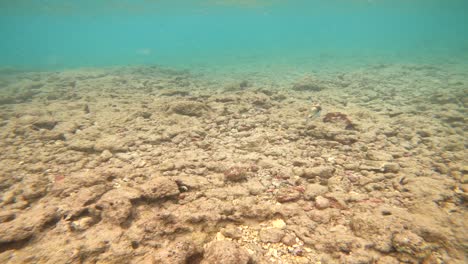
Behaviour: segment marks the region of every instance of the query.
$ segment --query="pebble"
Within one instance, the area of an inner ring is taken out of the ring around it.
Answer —
[[[83,231],[87,229],[91,226],[94,221],[92,217],[87,216],[82,218],[81,218],[72,222],[71,223],[70,225],[73,230],[78,231]]]
[[[330,201],[328,199],[321,196],[317,196],[315,200],[315,205],[318,209],[322,210],[327,208],[330,207]]]
[[[281,219],[275,219],[277,220],[273,220],[271,224],[272,224],[273,227],[277,228],[282,229],[286,227],[286,223]]]

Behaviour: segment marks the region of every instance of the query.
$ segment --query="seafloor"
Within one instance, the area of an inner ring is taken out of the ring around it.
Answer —
[[[0,263],[219,263],[228,264],[265,263],[465,263],[468,247],[466,202],[468,189],[466,139],[466,108],[468,104],[468,71],[446,66],[393,64],[371,66],[339,72],[286,72],[282,74],[260,70],[247,73],[210,73],[183,71],[154,66],[72,70],[56,72],[22,72],[3,69],[0,80],[0,193]],[[314,115],[314,104],[322,108],[320,116]]]

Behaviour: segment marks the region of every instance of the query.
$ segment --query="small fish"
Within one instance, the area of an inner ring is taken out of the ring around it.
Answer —
[[[320,116],[321,111],[322,109],[320,105],[321,104],[316,103],[315,105],[314,103],[311,109],[310,115],[307,117],[306,122],[307,122]]]

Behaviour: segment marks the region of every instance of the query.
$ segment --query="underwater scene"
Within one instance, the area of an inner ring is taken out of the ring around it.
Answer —
[[[468,263],[468,155],[467,151],[468,61],[468,0],[59,0],[0,0],[0,263],[109,263],[216,264],[311,263],[329,264]]]

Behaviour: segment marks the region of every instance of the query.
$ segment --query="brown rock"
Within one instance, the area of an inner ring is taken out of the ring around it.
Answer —
[[[164,264],[182,264],[191,263],[190,260],[195,259],[200,255],[201,257],[201,251],[193,242],[189,241],[179,241],[174,246],[170,247],[166,247],[159,251],[155,254],[153,263]]]
[[[261,230],[259,233],[260,240],[265,243],[276,243],[280,242],[285,235],[285,232],[282,230],[278,228],[269,228],[267,229]]]
[[[369,160],[378,161],[389,161],[393,160],[393,156],[392,155],[382,151],[369,150],[367,153],[367,157]]]
[[[307,168],[303,170],[302,174],[299,176],[306,178],[311,178],[318,177],[326,179],[332,177],[335,170],[333,167],[329,166],[320,166],[312,168]]]
[[[63,133],[58,131],[54,131],[44,130],[45,131],[41,131],[39,138],[43,140],[65,140],[65,137]]]
[[[18,242],[31,238],[36,232],[40,232],[41,228],[45,225],[54,221],[54,219],[58,219],[59,216],[57,212],[57,208],[53,207],[48,207],[44,205],[40,204],[39,205],[28,211],[19,216],[11,221],[0,224],[0,245],[5,243]]]
[[[227,227],[221,230],[221,233],[226,237],[237,239],[241,238],[242,236],[242,231],[240,228],[233,225],[228,225]]]
[[[173,181],[169,179],[162,177],[156,177],[145,183],[140,187],[142,191],[143,197],[153,200],[174,196],[179,195],[179,190],[177,184]]]
[[[307,200],[312,200],[319,195],[320,195],[324,194],[328,192],[328,188],[329,187],[318,184],[311,184],[307,185],[305,190],[304,193],[304,198]]]
[[[328,199],[321,196],[317,196],[315,200],[315,205],[317,208],[321,210],[330,207],[330,201]]]
[[[200,264],[213,264],[217,263],[228,264],[246,264],[250,261],[250,257],[247,251],[239,246],[236,242],[230,241],[225,240],[221,241],[212,242],[205,251],[204,257]]]
[[[390,256],[386,256],[382,257],[377,260],[377,264],[399,264],[400,262],[396,259]]]
[[[414,256],[420,259],[427,257],[431,252],[431,246],[427,245],[423,238],[422,238],[410,231],[402,231],[404,232],[394,235],[392,240],[392,244],[397,252],[406,253],[412,256]]]
[[[113,155],[110,151],[106,149],[106,150],[103,151],[99,157],[99,159],[100,161],[105,162],[109,160],[109,159],[113,157]]]
[[[236,166],[234,166],[224,171],[224,175],[225,181],[233,181],[235,182],[240,181],[246,179],[247,175],[247,168]]]
[[[126,145],[127,143],[120,137],[112,135],[107,135],[107,136],[99,138],[96,142],[94,146],[94,150],[100,152],[105,151],[103,150],[108,150],[111,152],[124,152],[128,150],[128,148]]]
[[[169,171],[174,169],[175,168],[175,164],[172,162],[169,161],[165,161],[161,163],[158,167],[159,170],[162,171]]]
[[[68,147],[72,150],[84,152],[94,152],[94,142],[90,141],[91,140],[77,139],[73,139],[69,141],[67,141]]]
[[[262,193],[266,190],[266,187],[263,186],[260,181],[256,180],[252,180],[246,183],[247,186],[246,186],[249,191],[250,194],[254,195],[258,195]]]
[[[8,222],[15,219],[16,216],[14,212],[10,211],[2,211],[4,212],[0,212],[0,223]]]
[[[205,113],[208,108],[205,104],[199,102],[191,101],[179,101],[171,104],[168,111],[174,113],[182,115],[192,116],[196,116],[197,117],[201,116]]]
[[[385,163],[383,166],[384,171],[386,172],[390,172],[395,173],[399,172],[400,168],[400,165],[398,163],[392,162],[388,162],[390,163]]]
[[[57,121],[50,118],[43,118],[34,122],[33,125],[36,129],[44,129],[51,130],[56,126],[58,122]]]
[[[293,234],[286,234],[282,239],[282,243],[288,246],[294,246],[292,245],[296,244],[296,236]]]
[[[104,194],[98,202],[96,208],[103,210],[102,215],[103,220],[112,223],[117,224],[121,224],[125,222],[131,214],[132,205],[129,198],[122,192],[118,189],[114,189]]]
[[[49,182],[45,176],[41,175],[32,175],[24,178],[21,189],[23,197],[27,200],[33,200],[39,198],[43,196],[47,193],[47,189]]]

